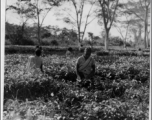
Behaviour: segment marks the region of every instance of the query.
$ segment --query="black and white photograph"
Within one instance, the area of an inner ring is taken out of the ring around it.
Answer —
[[[150,78],[151,69],[151,0],[3,0],[3,11],[1,25],[1,50],[3,49],[1,60],[1,105],[2,120],[151,120],[151,76]]]

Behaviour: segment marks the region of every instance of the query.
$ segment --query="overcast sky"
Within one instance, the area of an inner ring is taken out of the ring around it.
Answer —
[[[60,9],[62,8],[60,7],[58,8],[56,8],[50,11],[46,17],[43,23],[44,27],[45,25],[58,26],[60,28],[66,27],[70,29],[72,29],[72,26],[68,25],[61,20],[60,21],[56,19],[58,18],[53,14]],[[101,36],[101,31],[103,30],[103,26],[101,26],[97,23],[98,19],[95,19],[94,21],[89,24],[86,30],[85,38],[88,35],[87,32],[91,32],[95,35]],[[4,15],[6,15],[6,19],[9,23],[20,24],[20,19],[17,14],[10,10]],[[119,32],[114,28],[113,28],[110,30],[110,34],[113,36],[120,36]],[[7,0],[7,5],[12,5],[18,0]],[[85,9],[84,14],[87,13],[90,7],[91,6],[86,6]],[[65,4],[67,5],[61,6],[63,7],[67,7],[70,5]],[[31,24],[33,23],[29,21],[28,23]]]

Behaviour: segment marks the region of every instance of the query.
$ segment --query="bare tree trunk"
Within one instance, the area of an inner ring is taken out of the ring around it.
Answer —
[[[136,48],[138,45],[137,33],[136,29],[133,30],[134,38],[134,47]]]
[[[40,36],[40,26],[39,15],[38,16],[38,41],[39,45],[41,45]]]
[[[78,35],[79,47],[81,47],[81,36],[80,27],[78,25]]]
[[[148,49],[150,45],[149,35],[149,32],[147,30],[147,45]]]
[[[105,43],[105,50],[108,51],[108,47],[109,37],[109,30],[107,28],[106,32]]]
[[[145,18],[144,25],[145,25],[144,28],[145,26],[144,31],[144,47],[147,48],[147,22],[148,14],[147,16],[148,10],[146,6]]]
[[[21,37],[23,40],[24,36],[25,26],[25,23],[23,23],[21,29]]]
[[[126,39],[127,39],[127,33],[126,33],[125,39],[124,39],[124,45],[123,46],[124,48],[126,48]],[[127,31],[128,32],[128,31]]]
[[[37,12],[38,22],[38,26],[37,24],[38,28],[38,32],[37,30],[38,34],[37,32],[38,36],[38,44],[41,45],[40,36],[40,24],[39,13],[38,4],[38,0],[37,1]]]
[[[127,47],[126,42],[127,37],[128,33],[128,29],[130,24],[129,25],[129,21],[128,23],[126,33],[124,41],[124,48],[126,48]]]
[[[92,39],[91,45],[92,50],[93,48],[94,41],[92,36],[92,38],[91,41]]]
[[[146,35],[147,31],[147,26],[145,21],[145,27],[144,40],[144,47],[147,48],[147,39]]]
[[[138,41],[138,47],[141,41],[141,31],[142,29],[140,24],[139,27],[138,38],[137,37]]]

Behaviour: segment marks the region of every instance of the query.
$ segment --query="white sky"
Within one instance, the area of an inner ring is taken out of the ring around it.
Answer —
[[[43,23],[45,25],[58,26],[60,28],[66,27],[71,29],[73,28],[69,25],[68,25],[62,21],[58,21],[56,16],[54,14],[55,12],[53,11],[56,11],[61,8],[57,8],[55,9],[50,11],[46,17]],[[103,27],[98,25],[97,20],[96,18],[95,20],[88,25],[86,31],[85,37],[87,37],[87,32],[91,32],[95,35],[101,36],[101,32],[103,29]],[[17,14],[13,13],[13,11],[9,11],[11,10],[7,11],[6,16],[6,20],[11,23],[18,24],[20,23],[20,19],[18,18]],[[115,28],[113,28],[110,30],[110,34],[113,36],[120,36],[120,35]],[[7,0],[7,5],[11,5],[15,3],[18,0]],[[64,5],[63,7],[68,7]],[[87,8],[88,7],[84,8],[87,9]],[[89,5],[88,8],[89,10]],[[88,12],[87,10],[86,12]],[[85,12],[84,13],[85,15]]]

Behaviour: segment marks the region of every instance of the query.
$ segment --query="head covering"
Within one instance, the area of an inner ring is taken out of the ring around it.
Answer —
[[[91,54],[92,49],[91,51],[91,47],[87,47],[86,49],[85,47],[85,52],[90,52]]]

